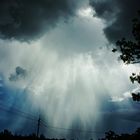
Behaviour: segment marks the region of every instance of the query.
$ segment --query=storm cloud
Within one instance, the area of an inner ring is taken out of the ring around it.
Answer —
[[[125,0],[100,0],[96,1],[94,0],[90,0],[90,5],[94,8],[96,12],[96,16],[97,16],[105,20],[106,24],[106,27],[104,28],[104,32],[107,38],[110,42],[115,42],[123,37],[130,39],[132,38],[132,33],[131,35],[132,29],[132,19],[138,16],[137,13],[138,10],[140,10],[139,5],[140,5],[140,1],[138,0],[129,0],[131,1]]]
[[[35,39],[39,37],[45,32],[56,25],[57,24],[59,20],[67,21],[67,19],[75,14],[76,9],[78,6],[80,1],[80,5],[82,0],[77,1],[71,0],[29,0],[31,1],[25,0],[10,0],[12,1],[6,0],[1,0],[0,3],[0,37],[6,39],[12,38],[25,41],[27,40]]]

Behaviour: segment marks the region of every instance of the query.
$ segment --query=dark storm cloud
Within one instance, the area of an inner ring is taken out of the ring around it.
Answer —
[[[12,81],[16,81],[20,79],[25,78],[27,75],[27,71],[24,69],[18,66],[18,68],[17,66],[14,73],[10,75],[9,80]]]
[[[41,36],[43,33],[51,27],[55,26],[57,24],[58,20],[62,19],[66,20],[70,17],[68,16],[73,16],[79,1],[69,0],[9,0],[1,0],[0,3],[0,34],[1,38],[13,38],[21,40],[27,40],[34,39]]]
[[[140,10],[140,1],[138,0],[102,0],[94,1],[96,0],[90,0],[90,5],[95,9],[96,13],[97,16],[106,20],[107,25],[105,29],[104,28],[104,32],[109,41],[114,42],[115,42],[123,37],[132,38],[132,33],[131,35],[132,29],[132,19],[136,17],[137,15],[137,11]]]

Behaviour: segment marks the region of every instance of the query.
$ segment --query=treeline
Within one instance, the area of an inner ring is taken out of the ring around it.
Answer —
[[[0,140],[67,140],[65,139],[61,139],[53,138],[51,139],[47,138],[46,139],[44,135],[40,135],[39,137],[35,136],[37,135],[33,133],[34,134],[28,135],[24,135],[26,136],[20,135],[16,135],[18,134],[13,135],[12,132],[8,131],[10,130],[5,129],[4,131],[0,132]]]
[[[98,139],[101,140],[140,140],[140,128],[138,128],[134,133],[130,134],[121,134],[119,135],[112,131],[106,132],[105,134],[105,138]]]
[[[49,139],[51,138],[45,138],[45,136],[43,135],[38,136],[40,137],[35,136],[37,135],[33,133],[33,134],[26,136],[14,134],[16,135],[14,135],[9,131],[5,129],[4,131],[0,132],[0,140],[66,140],[65,138],[61,139],[53,138]],[[111,131],[105,133],[105,137],[104,138],[100,138],[97,140],[140,140],[140,128],[138,128],[134,133],[130,134],[116,134],[115,132]],[[74,140],[73,138],[72,140]]]

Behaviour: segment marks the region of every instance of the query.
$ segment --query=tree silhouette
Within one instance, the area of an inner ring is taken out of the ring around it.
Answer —
[[[46,138],[45,136],[41,134],[40,137],[37,137],[35,133],[28,135],[22,136],[24,135],[16,135],[18,134],[13,135],[12,132],[8,131],[10,130],[5,129],[4,131],[0,132],[0,140],[67,140],[63,138],[63,139],[52,138],[50,139],[51,138]]]
[[[105,138],[99,139],[100,140],[140,140],[140,128],[138,128],[134,133],[130,134],[116,134],[115,132],[111,131],[105,133]]]
[[[138,18],[133,19],[132,22],[133,22],[132,29],[132,33],[133,37],[132,40],[126,40],[125,38],[121,38],[123,39],[117,41],[116,44],[119,48],[117,49],[119,49],[121,53],[120,57],[122,61],[126,64],[133,64],[140,63],[140,11],[138,11]],[[140,84],[140,74],[132,73],[132,76],[131,74],[130,79],[132,83],[137,82]],[[135,101],[140,101],[140,94],[139,92],[137,93],[132,93],[132,99]],[[118,50],[115,48],[111,51],[115,53]]]
[[[132,20],[133,24],[132,27],[132,31],[133,39],[131,40],[126,40],[125,38],[121,38],[123,39],[117,41],[116,43],[117,47],[118,45],[121,52],[120,58],[122,59],[124,63],[129,64],[131,64],[140,63],[140,10],[138,13],[139,17]],[[112,52],[116,52],[116,49],[113,49]]]

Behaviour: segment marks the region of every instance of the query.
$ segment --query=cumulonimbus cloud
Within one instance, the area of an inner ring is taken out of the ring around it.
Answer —
[[[0,37],[3,38],[12,38],[25,41],[29,40],[34,39],[41,36],[47,30],[55,26],[58,22],[58,21],[63,19],[66,20],[70,17],[73,16],[81,0],[76,1],[72,0],[29,0],[31,1],[25,0],[10,0],[12,1],[6,0],[1,0],[0,3]]]
[[[99,1],[94,0],[90,0],[90,5],[94,8],[96,12],[96,16],[97,16],[105,20],[106,24],[106,27],[104,28],[104,32],[106,36],[109,41],[114,43],[115,42],[123,37],[130,39],[132,38],[132,33],[131,35],[132,29],[132,19],[136,17],[137,17],[137,11],[140,10],[139,4],[140,6],[140,1],[138,0],[129,0],[131,1],[125,0],[97,0]]]

